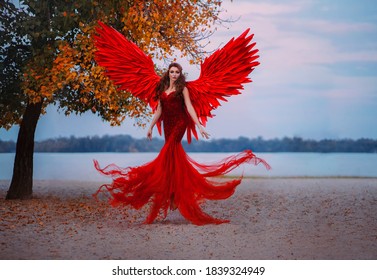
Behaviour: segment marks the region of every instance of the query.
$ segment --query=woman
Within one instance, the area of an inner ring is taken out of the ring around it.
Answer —
[[[215,103],[213,95],[208,95],[207,100],[212,100],[209,110],[203,97],[199,98],[197,88],[203,89],[209,81],[197,79],[199,82],[186,82],[181,67],[178,63],[172,63],[162,78],[157,79],[152,72],[153,63],[141,54],[136,46],[127,41],[119,34],[102,24],[103,29],[97,31],[102,35],[97,38],[97,62],[108,69],[107,73],[116,83],[120,84],[135,95],[139,97],[155,85],[153,98],[144,99],[155,107],[155,113],[147,133],[147,138],[152,139],[152,131],[154,126],[163,124],[165,143],[156,159],[141,166],[121,168],[113,164],[101,169],[95,160],[95,168],[105,175],[112,176],[113,182],[102,186],[96,193],[105,192],[111,193],[110,201],[111,205],[129,205],[137,209],[150,204],[149,214],[144,223],[151,223],[158,217],[165,218],[169,209],[173,210],[178,209],[185,218],[196,225],[228,223],[228,220],[215,218],[201,211],[200,204],[207,199],[213,200],[226,199],[234,193],[236,186],[240,184],[241,178],[224,182],[212,181],[209,178],[226,174],[241,164],[247,162],[257,164],[262,163],[268,168],[268,164],[256,156],[249,150],[227,158],[217,164],[205,165],[196,162],[187,155],[182,146],[181,141],[186,131],[189,137],[191,132],[196,134],[195,125],[197,126],[201,135],[205,138],[209,138],[209,134],[204,129],[202,125]],[[140,55],[139,60],[142,61],[139,71],[124,71],[124,61],[118,66],[114,65],[123,54],[124,60],[131,58],[135,60],[135,54]],[[144,91],[140,90],[139,85],[147,78],[152,81],[150,85],[144,86]],[[112,47],[120,42],[125,46],[118,54]],[[194,93],[196,103],[194,108],[190,94]],[[140,78],[140,82],[132,84],[123,80],[133,81]],[[226,89],[227,94],[233,90],[232,85]],[[232,81],[237,81],[237,75],[231,75]],[[131,52],[133,47],[135,49],[135,53],[125,54],[124,51]],[[147,71],[148,75],[144,74],[140,75],[140,71]],[[115,59],[109,59],[109,54],[114,55]],[[205,61],[201,67],[208,67]],[[240,80],[245,82],[245,77],[241,76]],[[245,55],[241,48],[240,54]],[[199,122],[198,113],[202,119]],[[111,42],[117,36],[121,36]],[[238,60],[237,56],[233,59]]]
[[[167,71],[162,78],[157,90],[156,99],[159,100],[158,103],[157,109],[154,116],[147,134],[147,138],[151,140],[152,138],[152,130],[154,126],[161,116],[162,111],[160,99],[162,94],[166,94],[168,96],[172,94],[183,99],[185,107],[191,118],[199,129],[201,135],[207,139],[209,139],[209,134],[205,131],[203,127],[200,123],[191,102],[188,89],[186,87],[185,77],[182,73],[182,68],[180,64],[176,63],[171,63],[169,66]],[[183,133],[184,133],[187,127],[184,127]],[[181,106],[179,106],[179,111],[181,111]]]

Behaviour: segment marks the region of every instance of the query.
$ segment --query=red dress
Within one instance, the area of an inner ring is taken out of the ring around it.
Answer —
[[[181,141],[189,124],[190,118],[185,108],[183,97],[178,96],[174,93],[167,94],[163,93],[160,99],[162,110],[161,119],[163,124],[165,143],[158,156],[152,161],[140,166],[123,168],[117,166],[113,164],[101,169],[95,160],[95,167],[101,173],[112,177],[113,183],[102,185],[95,195],[101,192],[109,192],[111,196],[110,203],[115,206],[120,204],[129,205],[138,210],[146,204],[151,204],[150,212],[144,223],[151,223],[158,217],[166,217],[168,210],[177,208],[186,219],[197,225],[225,223],[230,221],[215,218],[203,212],[199,205],[207,199],[212,200],[226,199],[234,193],[236,186],[240,184],[241,179],[218,182],[210,180],[209,178],[226,174],[241,164],[246,162],[256,164],[262,163],[268,168],[268,164],[263,160],[255,156],[250,150],[246,150],[236,155],[227,158],[216,164],[204,165],[196,162],[187,155],[182,146]]]

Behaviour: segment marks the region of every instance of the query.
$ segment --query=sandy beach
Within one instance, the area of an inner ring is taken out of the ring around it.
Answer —
[[[6,201],[5,197],[9,182],[0,180],[0,259],[89,259],[273,259],[326,259],[377,259],[377,179],[361,178],[253,178],[244,180],[233,196],[227,200],[207,202],[204,206],[207,212],[217,217],[231,220],[230,224],[198,226],[188,223],[177,211],[169,213],[167,218],[150,225],[141,224],[146,214],[147,209],[136,211],[130,209],[109,207],[105,200],[96,201],[91,196],[100,184],[93,182],[65,181],[34,181],[34,199],[22,201]]]

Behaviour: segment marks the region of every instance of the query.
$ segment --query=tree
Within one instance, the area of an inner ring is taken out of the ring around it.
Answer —
[[[112,125],[118,125],[127,117],[136,118],[139,124],[143,126],[150,113],[145,104],[125,91],[118,91],[111,81],[103,74],[104,70],[94,63],[95,48],[92,40],[97,20],[101,20],[122,31],[125,36],[136,43],[144,50],[157,59],[165,59],[177,50],[184,56],[189,56],[191,64],[200,61],[204,52],[201,42],[212,34],[211,26],[221,21],[218,16],[221,9],[221,0],[143,1],[119,0],[100,1],[84,0],[73,1],[67,0],[23,0],[17,8],[11,0],[5,0],[0,8],[1,38],[0,46],[1,76],[0,114],[4,117],[0,121],[0,126],[7,129],[16,124],[20,124],[12,181],[7,195],[7,199],[32,197],[32,187],[34,133],[40,116],[49,104],[55,104],[68,115],[73,112],[79,114],[91,110]]]

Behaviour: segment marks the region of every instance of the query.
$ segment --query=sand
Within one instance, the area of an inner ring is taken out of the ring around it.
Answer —
[[[170,213],[166,219],[150,225],[141,224],[147,210],[136,211],[128,209],[109,207],[105,201],[95,201],[91,195],[100,184],[95,182],[61,181],[34,181],[34,199],[22,201],[18,200],[6,201],[5,197],[9,182],[0,180],[0,259],[53,259],[84,260],[103,259],[253,259],[265,260],[288,259],[313,260],[311,259],[338,260],[377,259],[377,178],[253,178],[245,179],[232,197],[223,201],[212,201],[203,205],[207,212],[217,217],[231,220],[230,224],[199,226],[191,225],[176,211]]]

